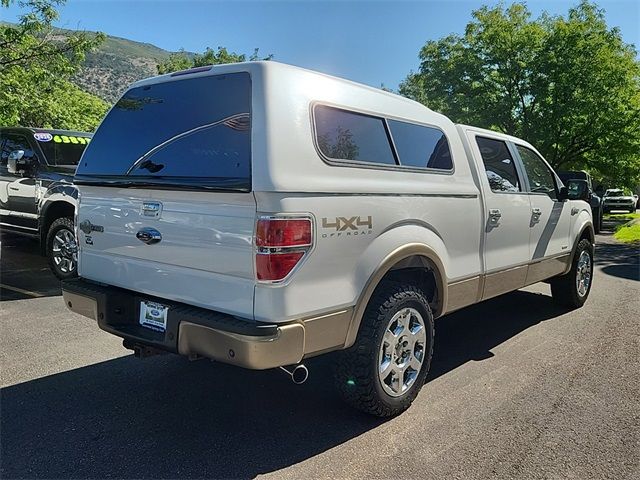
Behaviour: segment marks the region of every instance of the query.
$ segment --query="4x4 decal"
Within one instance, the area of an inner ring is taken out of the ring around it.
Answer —
[[[333,230],[322,234],[323,238],[338,236],[342,236],[343,232],[346,236],[367,235],[372,233],[372,217],[370,216],[365,217],[357,216],[350,217],[336,217],[330,219],[326,217],[322,218],[322,228]]]

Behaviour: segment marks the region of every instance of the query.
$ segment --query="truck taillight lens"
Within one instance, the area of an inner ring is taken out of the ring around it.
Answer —
[[[311,245],[311,223],[310,219],[298,219],[276,218],[271,217],[257,219],[256,244],[259,247],[286,247],[307,246]]]
[[[273,282],[283,280],[296,266],[310,249],[313,242],[312,223],[311,218],[268,216],[258,217],[256,228],[256,274],[259,281]]]

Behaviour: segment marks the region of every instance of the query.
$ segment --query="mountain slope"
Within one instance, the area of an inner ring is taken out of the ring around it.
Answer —
[[[83,89],[100,97],[110,103],[115,102],[130,83],[150,76],[157,75],[156,65],[161,61],[167,59],[172,52],[167,51],[148,43],[143,43],[108,35],[105,41],[96,52],[87,54],[85,64],[77,75],[73,78],[74,82]]]
[[[71,80],[82,89],[103,99],[109,103],[114,103],[131,83],[147,77],[157,75],[157,64],[166,59],[173,53],[148,43],[139,42],[119,37],[107,35],[106,39],[96,51],[86,55],[85,63],[79,72]],[[73,33],[74,30],[55,28],[53,38]],[[0,20],[0,24],[15,26],[15,24]],[[84,31],[89,35],[96,35],[95,32]],[[188,57],[196,54],[189,52],[185,52]]]

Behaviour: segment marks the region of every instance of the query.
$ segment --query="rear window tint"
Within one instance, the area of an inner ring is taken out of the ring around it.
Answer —
[[[446,137],[442,131],[436,128],[405,122],[393,120],[388,120],[389,125],[395,146],[396,147],[401,165],[406,166],[422,168],[429,168],[447,170],[451,170],[453,167],[450,150]]]
[[[74,135],[52,134],[52,139],[48,141],[40,141],[38,142],[44,154],[49,165],[60,166],[73,166],[77,165],[86,147],[90,141],[90,137],[86,137]]]
[[[317,143],[320,150],[328,159],[345,160],[392,165],[396,165],[395,159],[384,124],[384,120],[380,118],[321,105],[317,105],[314,110]]]
[[[154,179],[189,179],[189,184],[196,182],[215,184],[216,180],[235,180],[250,189],[251,152],[250,123],[251,101],[251,84],[249,73],[231,74],[182,79],[130,89],[115,105],[97,130],[77,170],[77,177],[121,177]]]

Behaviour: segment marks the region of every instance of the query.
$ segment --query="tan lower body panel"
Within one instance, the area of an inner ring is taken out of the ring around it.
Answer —
[[[329,351],[338,349],[344,346],[353,312],[353,308],[349,308],[341,311],[305,320],[303,322],[305,329],[305,357],[312,356]]]
[[[479,301],[481,284],[479,275],[475,277],[448,284],[448,303],[446,309],[446,314],[473,304]]]
[[[303,358],[305,342],[305,327],[300,323],[287,324],[278,328],[278,333],[271,337],[259,337],[243,335],[214,329],[204,326],[182,321],[179,328],[178,352],[183,355],[199,355],[226,363],[252,369],[260,370],[298,363]]]
[[[98,319],[98,305],[96,300],[92,298],[63,290],[63,297],[67,307],[74,312],[97,321]]]
[[[525,284],[526,281],[528,266],[525,265],[485,275],[484,289],[482,297],[483,300],[487,299],[522,288]]]
[[[534,263],[530,264],[528,270],[526,278],[526,285],[530,285],[563,273],[567,270],[567,267],[571,259],[571,255],[569,254],[558,257],[547,259]]]
[[[299,363],[303,358],[342,348],[345,343],[353,308],[278,326],[278,334],[271,337],[260,337],[243,335],[219,330],[188,322],[182,322],[179,327],[178,344],[178,352],[183,355],[199,355],[219,361],[251,369],[266,369]]]

